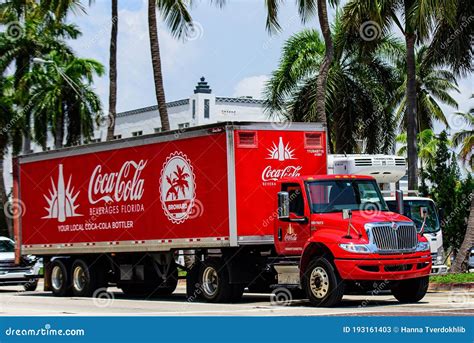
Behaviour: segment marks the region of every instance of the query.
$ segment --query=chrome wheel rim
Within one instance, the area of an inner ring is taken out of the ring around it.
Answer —
[[[317,267],[312,270],[310,277],[310,286],[312,294],[317,298],[320,299],[324,298],[328,293],[329,291],[329,277],[326,271],[321,267]]]
[[[82,291],[85,287],[87,281],[85,272],[82,266],[76,266],[74,269],[73,276],[73,280],[74,288],[78,291]]]
[[[59,290],[62,288],[64,281],[64,276],[62,270],[59,266],[54,266],[52,270],[51,279],[52,286],[55,290]]]
[[[206,268],[203,273],[203,284],[202,282],[204,292],[209,296],[211,297],[215,295],[217,293],[219,285],[218,275],[216,270],[212,267],[206,267]]]

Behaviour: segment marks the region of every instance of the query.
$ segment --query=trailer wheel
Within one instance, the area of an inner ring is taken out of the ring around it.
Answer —
[[[403,280],[395,283],[391,289],[392,293],[397,300],[402,303],[414,303],[419,301],[424,298],[427,292],[429,284],[429,277],[425,275],[425,277]]]
[[[97,272],[97,268],[95,268],[83,260],[81,259],[76,259],[73,264],[71,271],[72,291],[74,296],[81,297],[89,297],[93,295],[94,291],[100,288],[99,283],[99,276]]]
[[[233,288],[229,281],[228,271],[225,265],[221,259],[213,258],[209,258],[203,262],[199,277],[199,284],[201,285],[202,293],[202,297],[207,301],[217,303],[230,301],[233,295]]]
[[[50,283],[52,292],[54,296],[62,297],[67,296],[71,294],[71,286],[68,269],[66,264],[60,259],[57,259],[51,262],[51,274],[50,279],[51,277]]]
[[[344,292],[344,285],[342,280],[333,266],[325,257],[315,257],[310,263],[304,275],[303,282],[303,287],[306,292],[306,294],[312,305],[317,306],[331,307],[337,305],[342,299]]]

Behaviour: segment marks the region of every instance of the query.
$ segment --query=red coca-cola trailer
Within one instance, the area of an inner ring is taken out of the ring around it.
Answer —
[[[14,164],[14,195],[20,214],[13,222],[19,255],[34,254],[45,259],[45,288],[60,296],[69,295],[88,296],[111,284],[115,284],[128,294],[159,295],[172,293],[178,283],[176,255],[183,252],[195,261],[181,268],[187,270],[188,298],[203,298],[209,301],[227,301],[239,299],[244,289],[259,290],[284,284],[289,288],[308,288],[310,300],[315,304],[334,304],[342,297],[341,280],[384,280],[390,276],[386,269],[372,275],[362,268],[354,273],[346,262],[335,260],[336,256],[349,260],[360,253],[348,245],[361,242],[374,251],[362,250],[367,254],[379,253],[375,236],[385,234],[384,229],[377,230],[372,241],[357,228],[358,238],[349,232],[344,236],[334,230],[345,230],[347,219],[340,216],[355,210],[354,204],[349,203],[333,211],[318,212],[316,202],[331,202],[329,189],[318,180],[331,180],[336,186],[335,176],[326,176],[326,134],[325,125],[294,123],[287,128],[274,127],[271,123],[222,123],[213,125],[63,149],[19,157]],[[423,240],[408,219],[394,213],[389,214],[378,208],[375,218],[364,218],[357,214],[353,220],[363,226],[374,221],[400,222],[400,237],[392,237],[394,241],[402,237],[408,241],[399,246],[387,246],[393,253],[385,263],[392,266],[403,261],[405,252],[413,253],[410,267],[392,274],[391,280],[425,280],[425,270],[429,271],[429,253],[419,249]],[[327,256],[321,268],[327,272],[308,276],[320,283],[320,296],[310,293],[315,287],[304,282],[308,267],[315,268],[312,264],[315,256]],[[343,176],[346,187],[365,187],[372,197],[380,193],[374,180],[360,177]],[[325,221],[329,226],[322,236],[316,227]],[[371,267],[372,255],[361,264]],[[329,265],[339,269],[338,273],[331,275]],[[420,281],[418,297],[424,286]]]

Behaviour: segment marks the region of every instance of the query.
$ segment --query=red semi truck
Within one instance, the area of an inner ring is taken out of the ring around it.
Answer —
[[[277,129],[265,123],[221,123],[200,127],[21,156],[14,163],[14,201],[21,210],[14,223],[18,256],[32,254],[43,257],[45,265],[45,288],[58,296],[90,296],[103,287],[114,285],[131,295],[169,295],[176,289],[178,277],[176,255],[183,251],[194,256],[194,263],[187,270],[187,294],[190,299],[200,298],[210,302],[227,302],[239,300],[244,290],[263,291],[281,287],[303,290],[313,305],[328,306],[338,304],[344,293],[366,291],[377,287],[390,290],[400,302],[416,302],[425,296],[431,264],[429,244],[409,219],[388,210],[375,180],[370,177],[346,175],[327,175],[326,131],[324,125],[293,123],[289,129]]]

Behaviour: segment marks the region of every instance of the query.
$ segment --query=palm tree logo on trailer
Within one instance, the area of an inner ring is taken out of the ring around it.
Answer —
[[[196,188],[194,172],[190,161],[184,153],[180,152],[174,152],[168,156],[162,168],[160,180],[160,196],[163,210],[165,214],[171,222],[178,224],[183,223],[189,216],[193,208],[195,200],[195,188]]]
[[[49,196],[43,195],[48,205],[45,209],[47,210],[48,214],[44,219],[57,218],[59,222],[64,222],[68,217],[72,217],[83,216],[75,211],[80,205],[74,205],[80,192],[78,191],[75,193],[74,187],[71,186],[71,181],[72,177],[70,176],[66,187],[63,172],[63,164],[58,164],[58,175],[57,184],[51,177],[51,187],[49,191]]]

